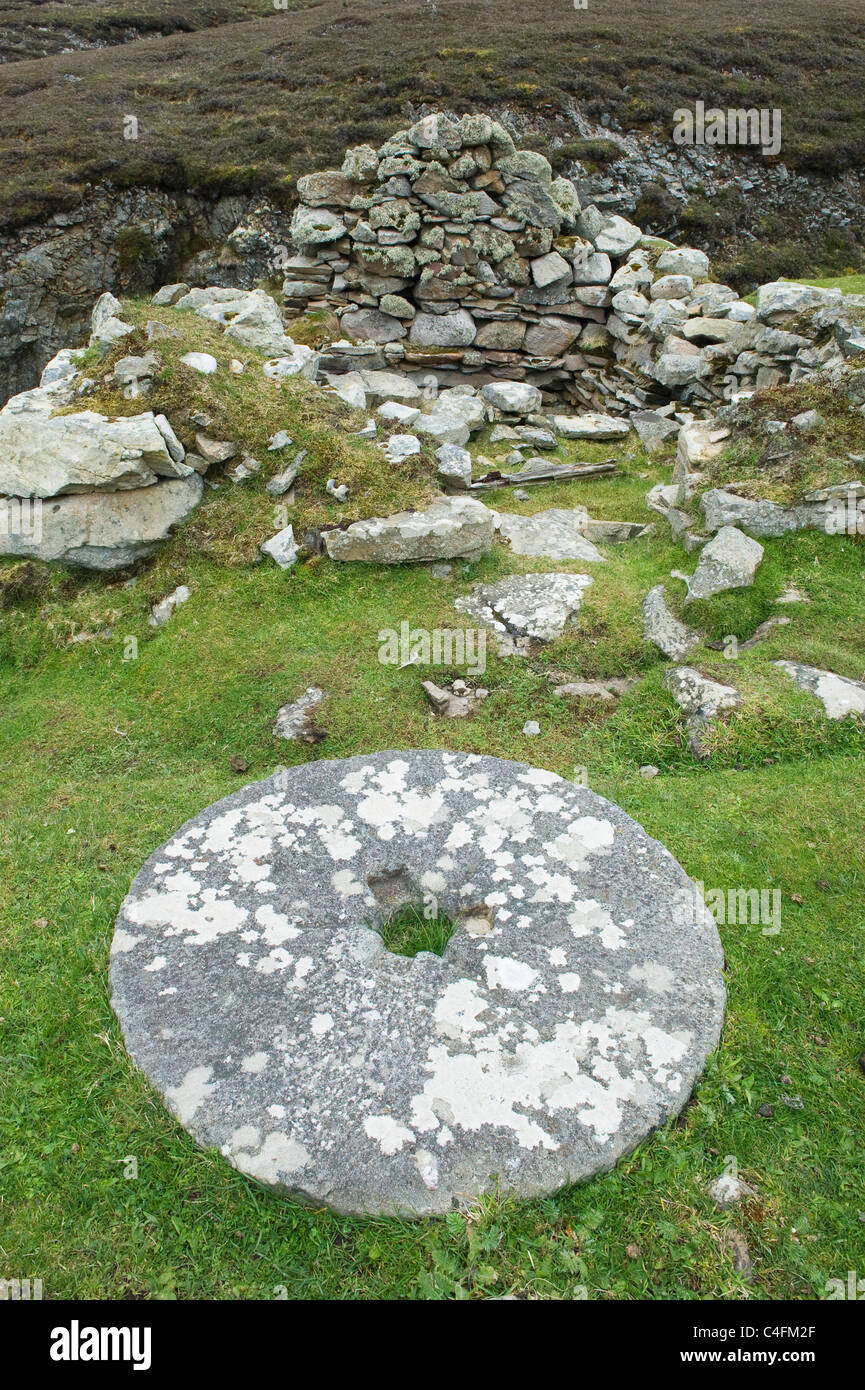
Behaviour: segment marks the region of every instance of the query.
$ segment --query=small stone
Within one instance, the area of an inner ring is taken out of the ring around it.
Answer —
[[[181,363],[202,374],[209,375],[216,373],[218,369],[218,362],[211,354],[203,352],[190,352],[180,358]]]
[[[271,557],[281,569],[289,569],[295,564],[298,557],[298,549],[295,543],[292,525],[289,525],[260,546],[261,553]]]
[[[732,1175],[724,1173],[715,1179],[708,1187],[708,1193],[717,1207],[721,1210],[726,1210],[734,1206],[743,1200],[757,1195],[755,1189]]]
[[[757,1113],[762,1117],[767,1118],[772,1118],[774,1115],[774,1107],[767,1103],[760,1106]]]
[[[233,755],[230,760],[230,767],[233,772],[237,774],[245,774],[249,769],[249,762],[241,755]]]
[[[155,628],[160,628],[166,624],[179,606],[185,603],[190,598],[190,589],[185,585],[180,585],[170,594],[152,607],[149,619],[149,625]]]
[[[644,765],[639,768],[639,775],[644,778],[648,779],[652,779],[658,776],[661,770],[655,765]]]
[[[326,492],[339,502],[343,502],[348,498],[349,490],[347,484],[337,485],[335,480],[331,478],[326,481]]]
[[[268,451],[277,451],[289,446],[293,442],[291,438],[285,430],[280,430],[271,437],[268,442]]]
[[[525,736],[530,737],[538,736],[541,732],[540,725],[537,721],[527,721],[524,725],[522,731]]]

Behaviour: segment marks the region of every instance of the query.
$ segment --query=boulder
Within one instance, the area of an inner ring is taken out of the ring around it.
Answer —
[[[184,477],[191,470],[181,461],[175,461],[152,412],[128,417],[109,418],[91,411],[53,417],[45,411],[15,411],[13,399],[0,413],[0,494],[45,498],[65,494],[138,489],[155,483],[158,477]]]
[[[401,512],[385,518],[374,518],[354,523],[344,530],[333,529],[323,533],[328,556],[333,560],[393,564],[460,558],[475,560],[481,558],[492,547],[494,514],[481,503],[471,498],[445,497],[419,512]]]
[[[172,527],[186,520],[200,501],[204,484],[198,474],[192,471],[188,477],[167,480],[151,486],[120,492],[65,495],[41,503],[36,527],[23,530],[18,521],[21,505],[16,498],[0,500],[0,553],[23,558],[62,562],[69,565],[102,571],[124,568],[153,553],[170,534]]]
[[[717,533],[714,538],[703,547],[696,570],[688,581],[688,592],[685,599],[686,604],[737,588],[749,587],[753,583],[756,571],[762,561],[764,550],[760,544],[734,526],[724,526]]]

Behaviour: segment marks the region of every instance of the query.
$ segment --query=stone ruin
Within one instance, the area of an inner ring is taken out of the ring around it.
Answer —
[[[865,339],[846,318],[840,292],[793,285],[774,285],[760,315],[728,286],[711,282],[708,256],[698,249],[677,247],[591,205],[584,208],[571,180],[555,176],[545,156],[516,148],[507,130],[488,116],[435,114],[394,135],[377,151],[367,144],[348,150],[342,168],[299,178],[299,203],[290,226],[295,253],[285,258],[284,297],[290,313],[325,308],[339,316],[342,338],[323,353],[319,366],[325,376],[394,368],[422,382],[433,376],[438,388],[516,379],[539,387],[545,399],[614,415],[637,413],[677,401],[709,411],[745,392],[794,381],[833,360],[865,350]],[[808,333],[788,331],[797,314],[824,312]]]

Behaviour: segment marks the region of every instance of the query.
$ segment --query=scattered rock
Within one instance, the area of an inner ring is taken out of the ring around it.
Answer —
[[[316,686],[310,686],[298,699],[282,706],[277,713],[273,728],[273,736],[290,741],[314,744],[322,741],[327,735],[316,727],[314,721],[315,712],[326,696],[326,691]]]
[[[733,1175],[723,1173],[708,1185],[707,1191],[715,1204],[720,1210],[728,1210],[743,1200],[757,1195],[756,1190]]]
[[[476,713],[482,703],[488,696],[489,692],[483,688],[473,689],[461,681],[454,681],[450,689],[438,686],[433,681],[424,681],[422,687],[436,714],[446,718],[464,718]]]
[[[644,765],[639,768],[639,775],[646,779],[653,779],[660,774],[660,769],[654,765]]]
[[[168,622],[178,607],[187,602],[190,597],[190,589],[185,585],[180,585],[170,594],[156,604],[152,606],[149,618],[149,625],[155,628],[160,628]]]
[[[688,749],[696,759],[704,757],[703,736],[710,725],[718,720],[722,713],[738,708],[742,703],[742,696],[735,688],[723,685],[701,675],[698,671],[688,667],[675,667],[666,672],[664,679],[665,684],[684,714]]]
[[[756,572],[763,558],[764,549],[757,541],[747,536],[736,527],[724,526],[717,533],[714,538],[703,547],[696,570],[688,581],[688,592],[685,599],[685,604],[736,588],[748,587],[753,583]]]
[[[500,655],[528,655],[536,644],[549,641],[561,635],[565,628],[575,622],[582,603],[583,591],[594,582],[588,575],[559,573],[539,574],[512,575],[490,584],[480,583],[473,586],[469,594],[456,600],[455,608],[483,623],[498,634]]]
[[[514,553],[537,558],[570,559],[602,564],[606,559],[583,534],[583,527],[588,519],[584,509],[552,509],[529,516],[495,512],[496,532],[507,542]]]
[[[667,657],[678,662],[684,661],[701,643],[701,636],[677,620],[670,611],[666,603],[664,585],[656,585],[647,593],[642,610],[644,638],[653,644]]]
[[[865,717],[865,683],[840,676],[824,670],[785,660],[772,662],[788,674],[798,689],[811,693],[820,700],[829,719],[840,720],[852,715]]]
[[[298,548],[295,542],[292,525],[290,524],[260,546],[260,552],[272,558],[281,569],[289,569],[296,563],[298,556]]]
[[[527,721],[522,728],[522,733],[528,737],[534,737],[539,735],[541,731],[540,724],[536,721]]]
[[[216,373],[218,369],[217,359],[207,352],[190,352],[180,357],[180,362],[198,373],[205,375],[211,375]]]

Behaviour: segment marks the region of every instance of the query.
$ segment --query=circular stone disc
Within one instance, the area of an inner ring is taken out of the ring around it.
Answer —
[[[297,1197],[347,1213],[442,1213],[494,1187],[531,1197],[604,1170],[682,1107],[719,1038],[724,1012],[723,955],[714,920],[677,861],[614,804],[551,773],[488,757],[438,751],[408,751],[309,763],[244,788],[197,815],[145,863],[119,913],[112,949],[113,1002],[132,1056],[189,1132],[245,1173]],[[396,957],[373,928],[401,904],[424,898],[459,925],[442,956]]]

